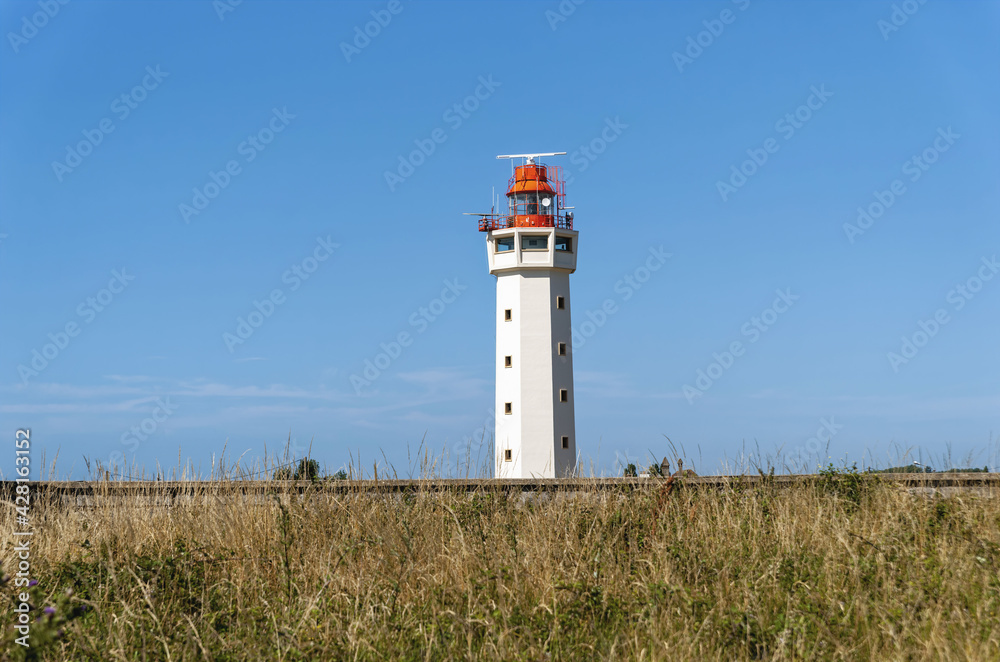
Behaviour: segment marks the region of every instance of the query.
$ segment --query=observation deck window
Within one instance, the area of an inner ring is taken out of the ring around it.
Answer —
[[[548,236],[544,235],[522,235],[522,250],[548,250]]]

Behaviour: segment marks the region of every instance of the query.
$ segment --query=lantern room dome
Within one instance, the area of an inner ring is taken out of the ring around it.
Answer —
[[[514,176],[509,183],[508,196],[522,192],[531,192],[540,191],[550,193],[555,193],[555,190],[548,178],[548,167],[543,165],[536,165],[524,165],[516,167]]]

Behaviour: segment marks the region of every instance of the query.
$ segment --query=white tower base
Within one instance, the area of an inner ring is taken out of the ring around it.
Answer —
[[[488,254],[491,272],[497,276],[497,350],[495,461],[497,478],[551,478],[572,475],[576,465],[575,426],[569,276],[576,268],[577,233],[570,229],[518,227],[488,233]],[[545,248],[529,248],[540,243],[544,243]]]

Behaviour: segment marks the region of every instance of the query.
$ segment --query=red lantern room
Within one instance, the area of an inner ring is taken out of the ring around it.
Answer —
[[[524,158],[527,162],[513,168],[513,176],[509,179],[507,192],[508,214],[493,213],[480,215],[479,230],[485,232],[514,227],[551,227],[572,229],[573,212],[565,212],[565,182],[562,177],[561,167],[534,163],[537,157],[561,155],[566,152],[553,153],[512,155],[500,155],[498,159]]]

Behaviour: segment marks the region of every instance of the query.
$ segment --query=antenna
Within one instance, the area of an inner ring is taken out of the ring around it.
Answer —
[[[527,159],[526,164],[529,165],[533,165],[535,158],[547,156],[565,155],[567,152],[553,152],[549,153],[530,153],[524,154],[502,155],[498,155],[496,159],[508,159],[523,158]]]

